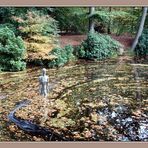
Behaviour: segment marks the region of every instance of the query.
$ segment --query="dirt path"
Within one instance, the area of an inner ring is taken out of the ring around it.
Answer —
[[[60,36],[60,43],[62,47],[63,47],[68,44],[70,44],[74,46],[79,45],[85,38],[86,40],[86,35],[64,35]],[[111,35],[113,38],[117,40],[121,43],[127,48],[130,47],[133,40],[133,38],[127,35],[118,36],[114,35]]]

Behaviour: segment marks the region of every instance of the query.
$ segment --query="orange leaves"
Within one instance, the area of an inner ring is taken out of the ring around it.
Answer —
[[[25,43],[27,47],[27,53],[26,58],[28,61],[39,60],[37,59],[46,60],[52,60],[56,58],[57,57],[53,55],[49,55],[49,54],[52,50],[54,47],[55,46],[51,44],[39,43],[41,44],[30,42],[25,42]]]
[[[16,132],[17,130],[18,129],[16,125],[9,125],[8,128],[11,132]]]

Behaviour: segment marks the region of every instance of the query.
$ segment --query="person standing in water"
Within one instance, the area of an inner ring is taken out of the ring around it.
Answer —
[[[40,89],[39,92],[40,90],[40,95],[45,96],[43,97],[47,97],[49,91],[48,84],[49,78],[46,74],[46,70],[44,67],[42,70],[42,74],[43,75],[39,76],[39,86],[40,84],[39,89]]]

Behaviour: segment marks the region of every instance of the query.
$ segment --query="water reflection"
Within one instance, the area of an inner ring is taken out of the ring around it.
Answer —
[[[148,135],[147,122],[148,124],[147,103],[148,92],[147,87],[147,76],[148,66],[131,64],[125,60],[114,59],[116,60],[110,60],[103,62],[98,62],[80,63],[74,66],[68,66],[58,69],[49,69],[48,71],[49,81],[54,85],[51,85],[52,90],[49,94],[49,110],[53,111],[43,126],[62,132],[67,136],[71,136],[75,140],[86,140],[93,141],[91,140],[120,141],[147,141]],[[8,113],[15,108],[16,103],[24,99],[30,99],[32,102],[28,108],[24,108],[17,113],[16,115],[24,119],[29,119],[36,123],[41,124],[39,118],[43,115],[39,112],[42,102],[38,97],[38,77],[40,73],[40,68],[32,68],[23,72],[11,73],[0,73],[0,89],[1,111],[0,126],[1,130],[0,137],[0,141],[14,141],[18,140],[25,141],[35,141],[34,137],[25,133],[19,129],[12,123],[9,122],[7,118]],[[57,115],[52,116],[55,111]]]

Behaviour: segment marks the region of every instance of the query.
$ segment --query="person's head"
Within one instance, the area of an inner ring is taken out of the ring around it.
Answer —
[[[46,69],[44,67],[42,70],[42,74],[45,75],[46,73]]]

